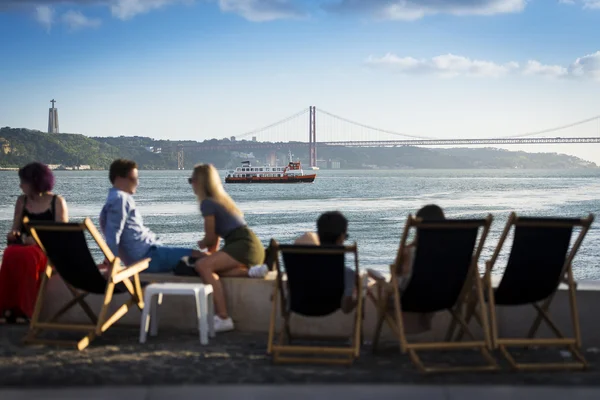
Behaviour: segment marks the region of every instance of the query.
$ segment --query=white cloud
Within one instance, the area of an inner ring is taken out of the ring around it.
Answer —
[[[100,19],[86,17],[85,15],[78,11],[70,10],[62,15],[62,21],[72,30],[77,30],[85,28],[96,28],[100,26],[102,22]]]
[[[394,20],[414,20],[422,18],[429,15],[442,14],[446,14],[458,16],[475,15],[485,16],[489,15],[520,12],[525,8],[527,0],[342,0],[339,4],[325,6],[326,9],[337,12],[344,13],[355,12],[366,13],[378,18]]]
[[[583,0],[583,5],[584,9],[600,9],[600,0]]]
[[[594,52],[596,53],[586,55],[582,57],[576,59],[574,63],[569,66],[569,75],[578,78],[590,78],[597,81],[600,81],[600,51]]]
[[[145,13],[170,5],[178,3],[185,3],[189,4],[191,0],[110,0],[109,2],[112,15],[120,19],[125,20],[130,19],[139,14]]]
[[[222,11],[227,12],[232,12],[240,15],[248,20],[256,22],[262,22],[280,19],[295,18],[305,16],[294,3],[288,0],[219,0],[219,6]]]
[[[305,15],[298,5],[302,2],[298,0],[0,0],[0,11],[25,7],[40,6],[46,8],[51,6],[70,5],[102,5],[110,8],[111,14],[116,18],[123,20],[129,20],[137,15],[142,14],[176,4],[191,4],[197,1],[208,1],[216,3],[223,12],[228,12],[237,14],[248,20],[258,22],[301,17]]]
[[[384,56],[379,58],[371,56],[366,60],[367,65],[386,67],[396,71],[408,74],[433,74],[444,77],[468,76],[489,77],[500,77],[519,69],[519,65],[515,62],[511,62],[503,64],[499,64],[489,61],[475,60],[460,56],[449,54],[437,56],[430,59],[417,59],[410,57],[399,57],[393,54],[389,53]]]
[[[443,77],[472,76],[483,77],[501,77],[510,74],[520,74],[528,76],[540,76],[548,78],[559,78],[588,79],[600,82],[600,51],[578,58],[567,67],[559,65],[547,65],[535,60],[529,60],[525,65],[521,66],[516,61],[500,64],[491,61],[477,60],[451,54],[442,55],[426,59],[418,59],[411,57],[402,57],[389,53],[381,57],[370,56],[364,61],[368,66],[386,68],[390,70],[406,74],[431,74]]]
[[[129,19],[139,14],[147,13],[147,12],[175,4],[190,4],[196,0],[0,0],[0,11],[17,9],[27,7],[47,8],[52,7],[56,7],[65,5],[72,6],[102,5],[110,8],[112,15],[117,18],[124,20]]]
[[[132,19],[134,16],[179,3],[193,3],[199,1],[207,1],[217,3],[223,12],[229,12],[237,14],[248,20],[258,22],[302,17],[306,14],[301,9],[307,5],[305,0],[0,0],[0,10],[14,9],[19,7],[73,5],[103,5],[110,8],[112,15],[123,20]],[[362,13],[379,18],[397,20],[412,20],[435,14],[464,15],[489,15],[519,12],[525,8],[528,0],[314,0],[314,3],[323,5],[324,9],[335,12],[343,13],[354,12]],[[600,0],[579,0],[591,3]]]
[[[558,2],[561,4],[566,4],[570,5],[581,4],[584,10],[585,9],[600,9],[600,0],[559,0]]]
[[[54,22],[54,9],[49,6],[37,6],[35,9],[35,19],[43,26],[50,32],[52,26]]]
[[[562,66],[556,65],[544,65],[539,62],[534,60],[529,60],[523,69],[523,74],[528,75],[536,75],[550,77],[554,78],[563,77],[568,75],[568,69]]]

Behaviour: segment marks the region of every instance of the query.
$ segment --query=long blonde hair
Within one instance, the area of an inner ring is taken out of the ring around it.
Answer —
[[[231,213],[243,216],[242,211],[238,208],[233,200],[225,191],[221,182],[221,179],[216,168],[211,164],[197,164],[194,168],[192,177],[197,183],[197,187],[198,189],[196,194],[200,203],[207,198],[210,198],[221,205]]]

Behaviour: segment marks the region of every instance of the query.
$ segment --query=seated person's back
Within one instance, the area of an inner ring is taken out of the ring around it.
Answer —
[[[294,244],[299,245],[334,245],[343,246],[345,241],[348,237],[347,230],[348,222],[344,215],[338,211],[330,211],[322,214],[317,221],[317,235],[313,232],[307,232],[295,240]],[[355,277],[355,271],[346,267],[344,276],[345,282],[345,289],[343,298],[341,302],[342,311],[346,313],[350,312],[354,309],[356,302],[353,297],[356,282]]]

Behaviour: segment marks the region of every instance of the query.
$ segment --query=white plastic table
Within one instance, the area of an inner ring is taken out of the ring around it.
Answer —
[[[158,309],[162,301],[163,295],[193,295],[195,298],[200,341],[202,345],[208,344],[208,336],[215,337],[214,326],[214,315],[213,292],[212,285],[207,285],[200,283],[173,283],[157,283],[151,284],[145,287],[144,301],[145,305],[142,313],[140,325],[140,335],[139,342],[145,344],[149,326],[150,326],[150,336],[156,336],[158,332]]]

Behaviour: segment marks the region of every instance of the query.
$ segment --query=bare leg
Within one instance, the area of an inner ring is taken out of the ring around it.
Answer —
[[[221,251],[211,255],[200,259],[196,262],[195,269],[201,277],[205,284],[211,284],[213,289],[213,299],[215,308],[215,312],[220,318],[224,319],[228,318],[226,302],[221,282],[218,274],[223,274],[229,272],[227,271],[236,270],[239,274],[240,267],[244,267],[244,266],[227,254]],[[246,270],[246,277],[247,275],[247,268]]]
[[[196,258],[202,258],[208,255],[207,254],[207,253],[197,250],[192,250],[192,253],[191,257]]]
[[[219,273],[220,278],[221,277],[248,277],[248,268],[245,266],[239,266],[239,267],[225,271]]]

